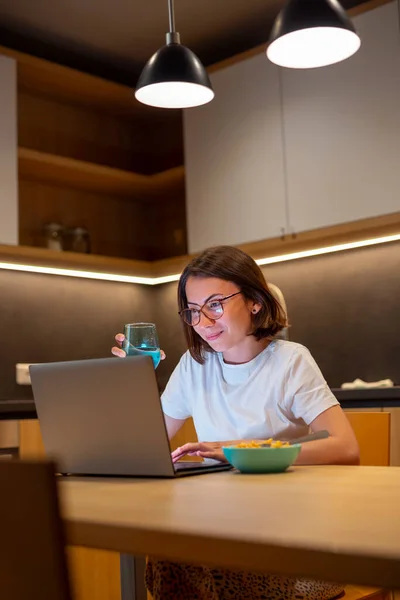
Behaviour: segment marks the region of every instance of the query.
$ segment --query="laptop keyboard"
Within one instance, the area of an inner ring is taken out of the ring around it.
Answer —
[[[179,471],[187,469],[200,469],[206,467],[210,467],[210,464],[206,462],[184,461],[180,462],[178,462],[174,464],[174,469],[175,471]]]

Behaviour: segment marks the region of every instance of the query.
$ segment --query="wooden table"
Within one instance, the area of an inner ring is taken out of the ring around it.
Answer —
[[[297,467],[283,474],[257,476],[226,472],[172,480],[138,479],[71,479],[60,482],[62,512],[67,528],[67,541],[71,544],[112,550],[131,555],[153,555],[169,559],[274,573],[289,576],[302,576],[340,582],[400,588],[400,467],[375,467],[324,466],[320,467]]]

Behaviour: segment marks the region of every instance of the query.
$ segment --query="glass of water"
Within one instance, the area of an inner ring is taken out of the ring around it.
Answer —
[[[160,348],[155,323],[131,323],[125,325],[124,330],[125,339],[122,344],[122,347],[128,356],[146,355],[151,356],[155,369],[159,364],[161,359]]]

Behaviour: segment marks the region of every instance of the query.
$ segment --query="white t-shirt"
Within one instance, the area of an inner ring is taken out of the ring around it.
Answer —
[[[206,353],[204,366],[198,363],[186,352],[175,369],[161,398],[164,414],[176,419],[193,418],[199,441],[223,441],[243,439],[265,439],[270,437],[288,439],[306,434],[310,423],[325,410],[338,404],[309,350],[300,344],[282,340],[274,340],[261,353],[248,363],[237,365],[225,364],[221,353]]]

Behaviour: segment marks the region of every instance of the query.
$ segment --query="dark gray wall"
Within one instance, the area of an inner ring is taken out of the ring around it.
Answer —
[[[400,243],[384,245],[273,265],[263,269],[267,279],[281,288],[286,300],[291,323],[290,338],[306,345],[317,360],[329,384],[335,387],[358,376],[369,381],[390,377],[400,385]],[[15,363],[20,362],[39,362],[109,356],[114,334],[121,330],[125,322],[153,320],[157,325],[161,345],[168,357],[157,369],[158,382],[162,388],[185,348],[176,302],[176,283],[153,287],[3,271],[0,270],[1,315],[0,320],[0,398],[31,397],[30,388],[15,385]]]
[[[31,397],[31,390],[29,386],[18,386],[15,382],[15,364],[19,362],[26,363],[69,360],[109,356],[115,332],[123,331],[123,323],[137,321],[153,321],[153,287],[64,277],[24,273],[0,270],[0,301],[1,305],[0,322],[0,398],[14,398]]]
[[[313,354],[331,387],[338,387],[343,381],[351,381],[357,377],[370,381],[391,378],[400,385],[400,243],[365,248],[277,265],[264,270],[266,277],[280,287],[284,293],[292,326],[289,333],[291,339],[307,346]]]

